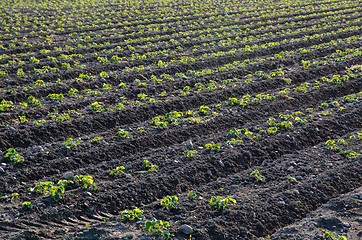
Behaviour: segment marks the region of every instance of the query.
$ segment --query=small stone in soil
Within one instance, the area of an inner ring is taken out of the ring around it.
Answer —
[[[297,189],[295,189],[291,191],[293,192],[291,193],[298,195],[300,193]]]
[[[360,193],[357,194],[357,195],[359,199],[362,199],[362,192]]]
[[[192,149],[193,148],[193,144],[191,139],[190,139],[186,141],[186,146],[188,149]]]
[[[180,226],[179,231],[183,232],[184,234],[188,235],[193,233],[193,231],[192,227],[188,226],[190,225],[183,224],[185,225]]]
[[[350,224],[348,223],[343,223],[343,226],[349,228],[350,226]]]
[[[74,180],[74,174],[70,171],[66,172],[65,172],[62,177],[67,180]]]

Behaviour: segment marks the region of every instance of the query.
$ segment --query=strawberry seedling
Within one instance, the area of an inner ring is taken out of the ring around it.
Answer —
[[[25,160],[24,159],[20,154],[18,154],[14,148],[10,148],[9,150],[8,148],[8,152],[4,155],[9,158],[10,158],[11,161],[15,163],[19,163]]]
[[[34,192],[32,191],[38,192],[43,194],[43,197],[47,197],[55,201],[59,201],[62,197],[61,194],[64,194],[65,190],[65,188],[64,186],[60,184],[54,185],[54,183],[52,182],[37,182],[34,187],[27,189],[32,192]]]
[[[125,174],[122,170],[126,169],[125,168],[124,166],[120,166],[118,167],[114,170],[109,173],[109,175],[122,176],[126,175]]]
[[[34,208],[34,206],[30,203],[32,202],[23,202],[22,205],[23,210],[30,210]]]
[[[92,189],[92,187],[95,191],[97,188],[95,184],[93,184],[93,177],[88,175],[76,175],[75,178],[76,180],[82,184],[83,184],[83,187],[87,189]]]
[[[152,232],[160,238],[162,237],[165,239],[169,239],[170,237],[170,233],[166,229],[169,225],[170,224],[166,221],[164,221],[158,220],[154,218],[152,221],[146,221],[145,224],[145,228],[148,232]]]
[[[139,220],[143,219],[143,211],[137,208],[133,209],[135,210],[127,210],[121,211],[122,216],[121,220],[125,222],[130,221],[128,222],[132,221]]]
[[[179,203],[178,204],[178,200],[177,196],[168,196],[164,198],[160,201],[161,206],[165,206],[169,208],[167,209],[172,209],[176,207]]]
[[[94,139],[89,140],[90,143],[100,144],[102,139],[103,138],[99,136],[97,137],[92,138]]]
[[[347,158],[355,158],[359,156],[360,154],[354,151],[350,150],[346,151],[343,153],[343,155],[346,159]]]
[[[267,129],[267,133],[270,135],[272,135],[276,133],[277,131],[277,127],[271,127]]]
[[[144,160],[144,162],[142,166],[145,170],[146,168],[148,172],[152,172],[152,171],[156,170],[156,169],[158,166],[154,164],[153,164],[147,160]]]
[[[223,209],[227,206],[229,201],[236,203],[236,200],[231,197],[228,197],[224,198],[220,196],[214,197],[216,196],[212,196],[210,201],[210,205],[218,209],[218,210],[222,210]]]
[[[129,132],[124,130],[125,129],[119,129],[119,132],[118,130],[117,135],[123,138],[130,138]]]
[[[187,150],[184,152],[184,156],[190,158],[194,157],[194,154],[197,154],[197,151],[195,150]]]
[[[75,147],[81,143],[81,140],[74,141],[72,138],[70,138],[65,142],[63,143],[66,148],[70,149]]]
[[[195,191],[191,191],[186,195],[191,199],[195,199],[196,197],[197,196]]]
[[[325,232],[323,235],[323,239],[330,240],[346,240],[348,239],[344,236],[338,235],[337,236],[331,232]]]
[[[17,193],[13,193],[9,196],[7,195],[0,197],[2,199],[7,200],[14,204],[15,204],[15,203],[18,198],[19,194]]]
[[[261,183],[265,182],[265,178],[261,175],[259,175],[259,170],[254,170],[250,175],[255,177],[253,178],[255,178],[257,182],[261,182]]]
[[[210,153],[214,153],[218,151],[219,149],[220,151],[221,145],[218,143],[209,143],[211,144],[207,144],[204,146],[210,150]]]

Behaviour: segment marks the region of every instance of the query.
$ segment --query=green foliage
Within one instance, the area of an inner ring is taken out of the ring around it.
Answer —
[[[75,180],[81,183],[82,185],[83,183],[83,187],[87,189],[92,189],[96,190],[97,188],[95,184],[93,183],[94,181],[93,182],[93,177],[88,175],[76,175],[75,178]]]
[[[350,139],[355,139],[361,141],[362,141],[362,130],[361,132],[357,132],[356,134],[350,136]]]
[[[10,148],[6,151],[9,151],[5,154],[5,158],[6,157],[10,158],[11,161],[15,163],[19,163],[25,160],[24,159],[20,154],[18,154],[14,148]]]
[[[148,171],[149,172],[155,171],[158,166],[154,164],[153,164],[147,160],[144,160],[144,162],[142,166],[142,167]]]
[[[13,103],[12,101],[8,101],[2,100],[0,103],[0,111],[7,111],[11,108],[13,107]]]
[[[104,112],[108,112],[109,110],[110,109],[106,108],[99,103],[97,102],[92,103],[89,107],[89,109],[98,113]]]
[[[64,96],[61,94],[50,94],[47,96],[50,100],[54,101],[58,101],[61,102]]]
[[[232,106],[235,105],[239,105],[240,103],[238,99],[236,98],[229,98],[227,104],[228,105]]]
[[[331,232],[325,232],[323,235],[323,239],[332,240],[346,240],[348,239],[344,236],[338,235],[337,236]]]
[[[271,127],[267,129],[267,133],[270,135],[275,134],[277,131],[277,127]]]
[[[139,220],[143,219],[143,211],[137,208],[133,209],[135,210],[127,210],[121,211],[122,217],[121,216],[122,221],[127,222],[136,221],[134,220]]]
[[[282,128],[287,129],[285,130],[289,130],[293,128],[293,123],[290,121],[283,121],[281,122],[276,124],[276,125],[281,127]]]
[[[255,170],[249,175],[253,176],[254,176],[254,177],[257,182],[261,182],[261,183],[265,182],[265,178],[261,175],[259,174],[259,170],[255,169],[257,170]]]
[[[219,149],[220,151],[221,145],[218,143],[209,143],[211,144],[207,144],[204,146],[210,150],[210,153],[214,153],[218,151]]]
[[[22,205],[23,210],[30,210],[34,208],[34,206],[30,203],[32,202],[23,202]]]
[[[348,143],[343,139],[338,139],[337,142],[334,140],[327,140],[325,143],[326,146],[328,146],[328,149],[331,151],[337,152],[341,152],[342,151],[341,146],[344,145],[348,145]]]
[[[102,137],[98,136],[96,137],[92,138],[94,139],[89,140],[90,143],[94,143],[99,144],[101,143]]]
[[[232,129],[234,130],[230,130],[228,134],[229,139],[230,138],[234,138],[240,135],[241,134],[241,130],[237,129]]]
[[[154,118],[153,117],[152,123],[153,127],[159,129],[163,129],[167,127],[167,122],[165,122],[160,120],[166,119],[162,116],[158,116]]]
[[[166,196],[165,198],[161,199],[160,204],[162,205],[160,206],[165,206],[169,208],[170,209],[175,208],[179,203],[178,204],[178,200],[177,196]]]
[[[116,167],[116,169],[110,172],[109,175],[122,176],[126,174],[121,170],[123,170],[126,168],[124,166],[118,166],[120,167]]]
[[[347,150],[349,151],[345,151],[343,154],[344,157],[347,158],[355,158],[359,156],[360,154],[352,150]]]
[[[117,135],[123,138],[131,138],[131,136],[130,136],[128,131],[126,131],[123,129],[119,129],[119,132],[118,130]]]
[[[65,142],[63,143],[66,148],[70,149],[75,147],[81,143],[83,141],[79,140],[75,141],[71,138],[70,138]]]
[[[59,183],[55,185],[54,184],[53,182],[39,182],[35,184],[36,185],[32,188],[27,189],[32,192],[38,192],[44,195],[42,197],[49,198],[55,201],[59,201],[62,197],[61,194],[64,194],[65,190],[65,186],[60,183]]]
[[[168,230],[167,232],[167,228],[169,225],[170,224],[166,221],[164,221],[158,220],[154,218],[152,221],[146,221],[145,224],[145,228],[148,232],[152,232],[160,238],[163,237],[164,239],[168,239],[170,238],[170,234]]]
[[[48,116],[50,116],[52,120],[52,121],[57,122],[62,122],[67,120],[71,118],[70,117],[69,114],[65,113],[61,113],[56,112],[52,113],[49,113]]]
[[[190,158],[194,157],[194,154],[197,154],[197,151],[195,150],[185,150],[184,155],[185,157],[189,157]]]
[[[16,200],[18,199],[19,195],[18,193],[13,193],[9,196],[7,195],[0,197],[0,199],[2,199],[7,200],[14,204],[15,204]]]
[[[236,203],[236,200],[231,197],[228,197],[224,198],[220,196],[212,196],[210,201],[210,205],[218,209],[218,210],[222,210],[223,209],[227,206],[229,201],[235,203]]]
[[[191,191],[186,195],[191,199],[195,199],[196,197],[197,196],[195,191]]]
[[[17,76],[20,77],[24,77],[25,75],[23,69],[22,70],[21,68],[17,70]]]
[[[12,193],[11,197],[11,201],[10,199],[11,203],[15,204],[15,203],[18,198],[19,194],[17,193]]]
[[[36,106],[40,106],[41,104],[40,100],[39,100],[32,96],[29,96],[26,101],[28,103]]]

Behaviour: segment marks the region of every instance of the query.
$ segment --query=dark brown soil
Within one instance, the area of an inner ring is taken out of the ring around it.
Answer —
[[[133,8],[117,4],[86,6],[77,5],[79,13],[74,13],[60,3],[61,8],[34,6],[46,20],[23,8],[16,10],[31,20],[6,35],[6,24],[18,25],[6,15],[19,13],[7,7],[0,15],[4,20],[0,27],[2,44],[0,49],[0,70],[8,74],[0,77],[0,100],[13,101],[13,107],[0,110],[0,227],[0,239],[48,239],[158,239],[144,228],[146,221],[156,219],[169,222],[170,239],[271,239],[320,240],[327,231],[354,240],[362,239],[362,131],[362,71],[360,5],[352,0],[345,3],[312,0],[302,4],[295,1],[292,5],[227,1],[234,7],[228,12],[216,2],[192,6],[187,2],[175,1],[168,8],[157,1]],[[57,182],[62,179],[72,180],[57,201],[29,189],[39,182]],[[108,24],[90,26],[94,20],[82,17],[76,28],[69,22],[63,25],[56,21],[48,26],[38,22],[59,19],[62,12],[70,18],[93,10],[100,22],[109,19]],[[144,217],[130,222],[122,221],[122,210],[142,209]],[[75,179],[76,175],[91,175],[98,189],[88,189]],[[217,196],[236,200],[219,210],[210,204],[210,199]],[[167,196],[177,196],[180,203],[170,210],[159,201]],[[13,147],[24,158],[23,162],[15,163],[5,154]],[[109,61],[115,55],[128,59],[104,65],[97,57],[107,57]],[[34,70],[59,67],[59,71],[36,75]],[[124,166],[124,174],[118,177],[110,174],[118,166]],[[131,60],[132,53],[141,55],[157,51],[156,55]],[[155,171],[148,171],[143,166],[145,160],[157,165]],[[163,116],[166,127],[155,127],[156,116]],[[30,102],[24,106],[30,95],[41,101],[39,108]],[[81,141],[77,146],[66,147],[65,142],[70,138]],[[221,148],[210,151],[205,145],[218,142]],[[63,94],[63,99],[56,101],[50,99],[49,94]],[[175,119],[166,117],[175,110],[183,115]],[[185,234],[181,229],[184,224],[193,229],[191,234]],[[117,133],[122,128],[131,136],[125,139]],[[264,179],[262,183],[252,174],[257,169]],[[23,202],[30,202],[35,207],[27,210],[23,208]],[[95,102],[105,108],[99,111],[91,110]],[[70,60],[64,60],[64,55],[81,54]],[[41,79],[47,86],[35,86],[34,81]],[[179,61],[186,56],[195,59],[186,63]],[[334,139],[337,150],[325,143]],[[130,10],[129,15],[115,15],[125,9]],[[24,69],[25,77],[18,76],[18,68]],[[159,61],[168,62],[168,67],[159,67]],[[79,80],[81,74],[87,74],[92,78]],[[69,94],[70,89],[77,89],[78,96]],[[239,104],[230,104],[230,98],[237,98]],[[187,151],[195,150],[194,157],[186,156]],[[117,46],[127,49],[118,53],[114,50]],[[71,63],[72,69],[62,67],[64,63]],[[56,119],[61,114],[69,116],[63,120]],[[240,129],[238,134],[229,136],[234,129]],[[75,63],[84,64],[84,68],[75,68]],[[196,193],[195,199],[187,195],[192,191]],[[17,199],[10,200],[13,193],[18,193]],[[268,16],[273,9],[281,12]],[[126,83],[125,89],[118,86],[120,82]],[[310,66],[303,66],[303,61],[310,61]],[[130,69],[144,65],[144,70]],[[114,106],[121,103],[125,107],[118,109]],[[40,62],[29,60],[34,55]],[[242,99],[249,99],[247,104],[240,103]],[[41,43],[47,38],[51,39],[50,43]],[[138,78],[145,86],[135,83]],[[105,71],[109,76],[99,77]],[[282,127],[290,121],[291,127]],[[31,33],[35,25],[39,29]],[[147,31],[159,26],[159,30]],[[257,49],[246,50],[248,46]],[[270,132],[274,126],[277,132]]]

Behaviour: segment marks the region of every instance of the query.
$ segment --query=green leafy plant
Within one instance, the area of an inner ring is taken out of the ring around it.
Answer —
[[[102,137],[98,136],[96,137],[92,138],[94,139],[89,140],[90,143],[94,143],[99,144],[101,143]]]
[[[124,166],[118,166],[120,167],[116,167],[116,169],[110,172],[109,175],[122,176],[126,174],[121,170],[123,170],[126,168]]]
[[[64,194],[65,190],[65,187],[61,184],[54,185],[54,183],[52,182],[37,182],[34,187],[27,189],[32,192],[34,192],[32,191],[38,192],[43,194],[43,197],[47,197],[55,201],[59,201],[62,197],[61,194]]]
[[[147,160],[144,160],[144,162],[142,166],[145,170],[146,168],[148,172],[150,172],[155,171],[158,166],[154,164],[153,164]]]
[[[145,224],[145,228],[148,232],[152,232],[160,238],[163,237],[164,239],[168,239],[170,238],[170,234],[168,230],[167,232],[167,228],[169,225],[170,224],[166,221],[158,220],[154,218],[152,221],[146,221]]]
[[[130,138],[129,132],[124,130],[125,129],[119,129],[119,132],[118,130],[117,135],[123,138]]]
[[[70,149],[75,147],[81,143],[81,140],[74,141],[72,138],[70,138],[65,142],[63,143],[66,148]]]
[[[233,129],[229,131],[228,136],[230,138],[234,138],[240,135],[241,133],[242,132],[238,129]]]
[[[82,186],[85,187],[87,189],[92,189],[96,190],[97,188],[95,184],[93,183],[94,181],[92,176],[86,175],[76,175],[75,178],[76,182],[77,181],[84,185]]]
[[[345,151],[343,154],[344,157],[347,158],[355,158],[359,156],[360,154],[352,150],[347,150],[349,151]]]
[[[191,199],[195,199],[196,197],[197,196],[195,191],[191,191],[186,195]]]
[[[220,196],[212,196],[210,201],[210,205],[218,209],[218,210],[222,210],[223,209],[227,206],[229,201],[235,203],[236,203],[236,200],[231,197],[228,197],[224,198]]]
[[[277,124],[277,126],[279,126],[287,130],[289,130],[293,128],[293,125],[291,121],[284,121],[282,122]]]
[[[13,193],[9,196],[7,195],[0,197],[2,199],[10,201],[11,203],[15,204],[16,200],[18,199],[19,195],[18,193]]]
[[[19,163],[24,161],[24,158],[19,154],[18,154],[14,148],[10,148],[6,151],[9,151],[5,154],[5,158],[6,157],[10,158],[11,161],[15,163]]]
[[[32,96],[29,96],[26,101],[28,103],[36,106],[40,106],[41,104],[40,100],[39,100]]]
[[[296,178],[289,175],[287,178],[290,182],[297,182],[297,179]]]
[[[207,144],[204,146],[210,150],[210,153],[214,153],[218,151],[219,149],[220,151],[221,145],[218,143],[209,143],[211,144]]]
[[[267,133],[270,135],[275,134],[277,131],[277,127],[271,127],[267,129]]]
[[[166,196],[165,198],[161,199],[160,203],[162,207],[163,206],[165,206],[169,208],[167,209],[172,209],[176,207],[179,203],[178,204],[178,200],[177,196]]]
[[[50,94],[47,96],[50,100],[54,101],[58,101],[61,102],[64,96],[61,94]]]
[[[13,107],[13,102],[11,101],[2,100],[0,103],[0,111],[7,111],[11,108]]]
[[[110,109],[106,108],[99,103],[97,102],[93,102],[95,103],[90,104],[89,109],[98,113],[104,112],[108,112],[109,110]]]
[[[143,219],[143,211],[137,208],[133,209],[135,210],[127,210],[121,211],[122,217],[121,216],[122,221],[127,222],[136,221],[134,220],[139,220]]]
[[[16,200],[18,199],[19,195],[18,193],[12,193],[10,201],[11,201],[11,203],[15,204]]]
[[[261,175],[258,173],[260,173],[259,170],[258,171],[257,169],[253,171],[250,175],[254,177],[257,182],[261,182],[261,183],[265,182],[265,178]]]
[[[17,70],[17,76],[20,77],[24,77],[25,75],[23,69],[22,70],[21,68]]]
[[[348,239],[344,236],[338,235],[337,236],[331,232],[325,232],[323,235],[323,239],[332,240],[346,240]]]
[[[184,152],[184,156],[190,158],[194,157],[194,154],[197,154],[197,151],[195,150],[187,150]]]
[[[32,202],[23,202],[22,205],[23,210],[30,210],[34,208],[34,206],[30,203]]]

